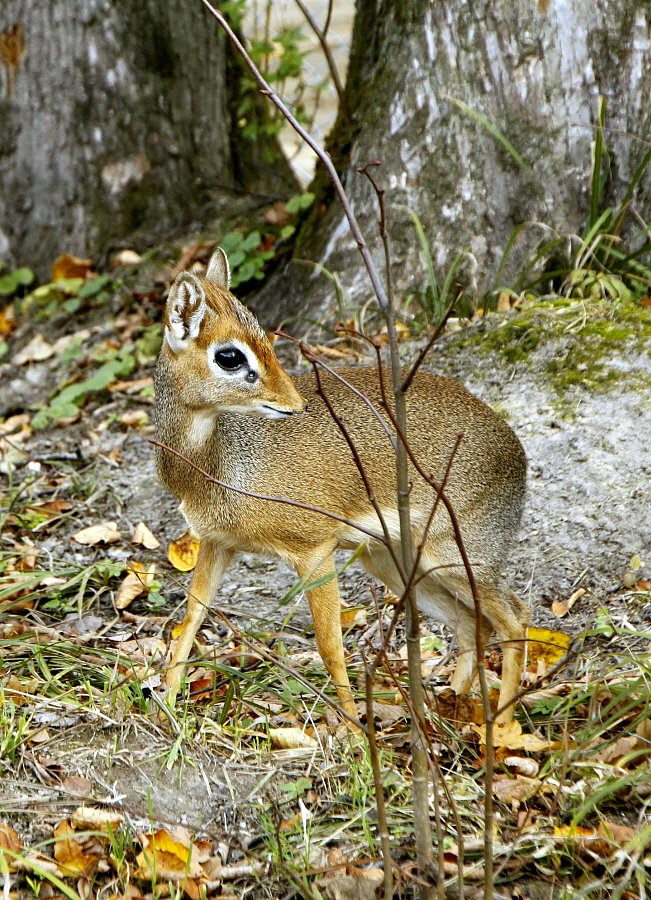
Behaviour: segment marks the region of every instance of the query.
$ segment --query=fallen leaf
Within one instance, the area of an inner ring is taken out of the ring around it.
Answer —
[[[88,545],[92,546],[101,543],[112,543],[121,540],[121,534],[117,528],[116,523],[111,521],[87,527],[72,536],[72,540],[84,545]]]
[[[160,543],[143,521],[141,522],[135,527],[133,537],[131,543],[135,545],[141,545],[150,550],[154,550],[160,548]]]
[[[542,783],[539,779],[522,777],[514,778],[510,778],[506,776],[496,776],[493,786],[493,793],[496,798],[504,803],[508,803],[515,813],[524,802],[539,792]]]
[[[17,366],[24,365],[28,363],[45,361],[53,356],[55,352],[54,347],[39,333],[33,337],[25,347],[14,355],[12,359],[12,363]]]
[[[72,816],[72,820],[75,824],[85,828],[108,831],[109,827],[114,833],[124,820],[124,816],[118,812],[106,810],[95,807],[87,807],[83,806],[76,809]],[[87,779],[79,779],[83,782]]]
[[[71,278],[85,278],[91,270],[93,262],[89,259],[83,259],[63,253],[52,263],[51,272],[51,277],[53,282]]]
[[[129,395],[137,393],[148,387],[153,386],[153,378],[150,376],[146,376],[135,380],[117,381],[109,384],[107,389],[111,392],[116,392],[125,393]]]
[[[563,745],[558,741],[550,741],[528,733],[523,733],[521,722],[514,720],[504,725],[495,722],[493,732],[493,743],[496,748],[505,748],[513,750],[525,750],[531,752],[546,751],[558,749]],[[471,725],[472,730],[479,734],[482,744],[486,745],[486,725]]]
[[[161,828],[153,834],[140,836],[143,843],[143,850],[136,856],[136,861],[140,869],[140,876],[149,879],[155,875],[157,879],[163,881],[167,880],[176,881],[199,877],[202,873],[199,855],[194,848],[189,834],[184,828],[178,828],[171,832]]]
[[[74,796],[82,798],[90,795],[92,791],[92,782],[88,779],[82,776],[73,775],[64,778],[61,787],[68,793]]]
[[[54,847],[54,858],[64,870],[67,876],[76,875],[90,875],[96,870],[100,857],[95,854],[87,854],[75,836],[74,830],[69,821],[63,820],[54,829],[55,842]]]
[[[584,588],[579,588],[570,595],[570,597],[563,601],[553,601],[551,607],[554,614],[558,617],[566,615],[576,602],[579,599],[587,592]]]
[[[5,338],[12,334],[16,327],[14,304],[10,303],[0,311],[0,338]]]
[[[273,746],[277,749],[315,749],[319,746],[317,741],[299,728],[273,728],[269,730],[269,735]]]
[[[129,570],[122,582],[115,597],[115,605],[118,610],[125,609],[136,597],[149,591],[149,586],[155,575],[155,567],[152,566],[148,571],[140,562],[132,561],[129,565]]]
[[[135,251],[130,249],[123,249],[114,254],[111,259],[108,268],[113,269],[117,267],[124,266],[122,267],[132,266],[142,262],[143,257]]]
[[[183,572],[192,570],[196,564],[200,545],[200,541],[196,538],[191,530],[189,530],[168,545],[168,560],[177,570]]]
[[[7,860],[9,868],[12,869],[15,867],[14,862],[16,856],[20,854],[23,848],[19,837],[15,830],[9,825],[0,821],[0,852],[4,851],[2,854]]]
[[[553,666],[566,656],[571,642],[570,636],[564,633],[550,630],[543,628],[529,627],[527,634],[527,667],[532,663],[544,662],[547,670]]]
[[[133,409],[121,415],[118,420],[120,423],[129,427],[137,428],[149,424],[149,417],[147,412],[142,409]]]
[[[502,762],[510,769],[514,769],[520,774],[532,778],[538,775],[540,768],[539,763],[535,760],[527,757],[507,756]]]

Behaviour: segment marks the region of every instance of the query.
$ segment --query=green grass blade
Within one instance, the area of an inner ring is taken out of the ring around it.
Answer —
[[[603,182],[602,177],[602,165],[604,150],[604,133],[606,102],[605,97],[601,96],[598,99],[598,112],[595,133],[592,175],[591,180],[590,213],[586,227],[589,232],[594,226],[599,216],[599,211],[601,203]]]
[[[488,131],[504,148],[517,164],[530,182],[539,198],[547,208],[544,192],[540,183],[536,178],[534,172],[504,134],[491,122],[482,114],[468,106],[464,101],[447,95],[445,98],[454,104],[464,112],[472,117]]]

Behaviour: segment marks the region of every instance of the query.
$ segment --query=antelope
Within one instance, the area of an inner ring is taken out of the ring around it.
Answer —
[[[317,388],[314,373],[289,377],[256,319],[229,291],[229,267],[223,250],[215,250],[204,276],[181,272],[170,289],[165,312],[165,336],[156,367],[156,439],[177,453],[156,446],[157,467],[161,483],[180,499],[182,512],[201,545],[188,593],[187,610],[166,677],[168,702],[174,704],[198,632],[233,554],[243,550],[281,557],[305,580],[318,651],[336,687],[342,709],[355,720],[357,712],[346,668],[340,616],[340,596],[333,559],[334,549],[363,546],[360,559],[366,570],[399,596],[405,585],[388,544],[401,551],[392,427],[383,409],[377,368],[346,368],[321,375],[322,389],[357,450],[376,499],[374,507],[347,442]],[[483,640],[495,630],[503,652],[499,722],[511,721],[522,673],[529,609],[503,582],[502,567],[520,523],[526,484],[526,459],[521,444],[506,422],[456,381],[420,371],[407,392],[408,439],[414,459],[440,482],[459,434],[463,435],[449,472],[445,493],[455,511],[479,592]],[[414,546],[423,545],[414,582],[420,611],[446,624],[456,635],[459,653],[451,684],[458,695],[469,692],[477,672],[476,607],[449,516],[442,503],[427,528],[436,495],[434,488],[411,467],[410,508]],[[282,497],[292,504],[276,502],[265,497]],[[209,482],[198,468],[216,480]]]

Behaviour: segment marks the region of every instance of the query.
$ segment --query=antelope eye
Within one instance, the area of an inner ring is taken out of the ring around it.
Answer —
[[[236,348],[231,347],[217,350],[214,357],[217,364],[223,369],[227,371],[235,371],[247,363],[246,357],[243,352]]]

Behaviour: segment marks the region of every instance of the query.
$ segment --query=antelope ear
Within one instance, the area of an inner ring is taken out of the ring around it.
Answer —
[[[195,276],[189,273],[182,273],[176,280],[170,289],[166,309],[166,320],[165,337],[171,349],[176,353],[185,348],[189,342],[198,336],[201,324],[207,309],[206,300],[204,290],[199,281]]]
[[[209,262],[205,276],[208,281],[220,288],[228,291],[230,284],[230,272],[228,258],[222,248],[218,247],[214,252]]]

